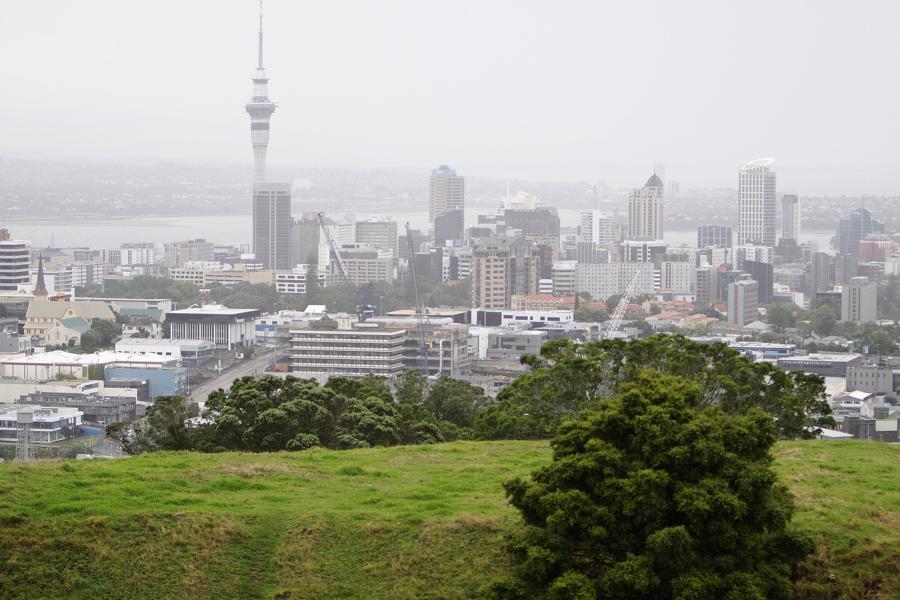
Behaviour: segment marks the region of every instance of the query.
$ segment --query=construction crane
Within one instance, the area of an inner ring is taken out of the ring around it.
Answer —
[[[640,274],[640,270],[638,270],[627,287],[625,293],[622,295],[610,320],[603,339],[611,339],[613,334],[617,332],[625,315],[627,308],[634,293]]]
[[[317,214],[321,230],[324,234],[329,247],[330,255],[335,262],[339,276],[344,283],[352,283],[352,282],[345,269],[335,241],[331,231],[327,226],[325,212],[318,212]]]
[[[408,254],[409,272],[413,283],[414,291],[416,319],[417,319],[419,332],[419,350],[422,375],[428,377],[428,371],[425,319],[425,310],[420,298],[417,280],[415,261],[415,245],[409,222],[406,222],[406,227]]]

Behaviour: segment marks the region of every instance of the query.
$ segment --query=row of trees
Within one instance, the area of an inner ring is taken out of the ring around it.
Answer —
[[[287,310],[301,310],[310,304],[325,304],[330,310],[350,312],[363,302],[378,305],[387,311],[414,306],[414,289],[410,282],[391,284],[380,282],[370,286],[361,286],[344,284],[325,287],[310,285],[306,295],[279,294],[274,285],[241,283],[230,286],[214,284],[209,287],[212,300],[233,308],[250,308],[264,311]],[[199,286],[191,283],[150,276],[140,276],[127,280],[106,282],[105,294],[117,297],[151,297],[172,299],[181,307],[186,307],[200,302]],[[468,306],[470,302],[470,289],[468,281],[451,284],[423,280],[418,283],[426,306]],[[99,290],[80,289],[81,294],[99,293]]]
[[[414,369],[403,373],[394,383],[393,393],[384,380],[371,377],[360,380],[333,377],[323,387],[310,380],[269,376],[239,378],[228,391],[220,390],[210,394],[204,415],[192,411],[180,397],[158,399],[144,420],[131,425],[113,426],[111,433],[128,451],[139,452],[153,449],[270,451],[299,450],[315,445],[339,449],[365,446],[428,443],[459,439],[546,439],[552,437],[563,422],[587,410],[597,408],[648,372],[685,378],[699,387],[704,406],[715,406],[725,414],[740,415],[759,409],[772,416],[779,438],[796,438],[810,435],[810,427],[833,424],[821,377],[800,373],[790,373],[768,363],[751,363],[723,344],[700,345],[678,336],[657,336],[636,341],[609,340],[578,345],[564,340],[547,343],[538,355],[523,358],[531,369],[502,391],[496,402],[488,402],[481,388],[446,376],[430,383]]]
[[[180,396],[160,397],[148,410],[145,418],[133,423],[112,425],[108,429],[109,436],[120,443],[125,451],[132,454],[155,450],[246,451],[260,452],[304,449],[316,446],[339,449],[406,444],[434,443],[472,437],[475,416],[485,403],[484,391],[467,383],[443,377],[429,385],[417,371],[409,371],[400,377],[395,397],[382,379],[371,377],[360,380],[333,378],[322,387],[314,381],[289,377],[246,377],[236,380],[229,391],[220,390],[210,394],[204,415]]]

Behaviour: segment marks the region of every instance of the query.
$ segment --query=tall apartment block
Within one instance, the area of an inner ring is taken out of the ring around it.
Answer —
[[[870,281],[868,277],[861,276],[852,278],[842,287],[841,304],[841,320],[853,322],[860,324],[877,320],[877,282]]]
[[[738,187],[738,226],[737,245],[753,245],[773,247],[776,245],[776,174],[770,169],[775,159],[765,158],[746,163],[740,168]]]
[[[429,222],[434,224],[436,218],[449,210],[465,210],[465,178],[457,173],[447,165],[443,164],[436,169],[432,170],[429,193]]]
[[[788,239],[798,241],[801,228],[801,213],[799,196],[791,194],[787,194],[782,197],[782,239]]]
[[[655,240],[663,240],[664,206],[664,185],[662,180],[654,173],[641,189],[635,189],[630,193],[628,207],[629,212],[628,221],[628,239]]]

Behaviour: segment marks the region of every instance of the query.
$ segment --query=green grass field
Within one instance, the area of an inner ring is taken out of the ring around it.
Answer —
[[[501,545],[505,532],[516,526],[515,512],[506,505],[500,482],[548,463],[551,454],[545,442],[459,442],[445,445],[273,454],[213,454],[160,453],[116,461],[62,461],[0,465],[0,598],[191,598],[268,598],[291,599],[383,598],[476,598],[479,587],[507,567]],[[802,598],[895,598],[900,583],[900,447],[858,442],[805,442],[778,446],[778,471],[798,497],[797,525],[819,538],[819,552],[802,567],[798,592]]]

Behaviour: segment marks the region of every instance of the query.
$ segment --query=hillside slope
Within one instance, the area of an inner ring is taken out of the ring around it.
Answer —
[[[545,464],[551,458],[547,444],[538,442],[462,442],[444,445],[274,454],[213,454],[160,453],[122,460],[0,465],[0,598],[268,598],[291,599],[365,598],[472,598],[481,585],[506,567],[501,545],[505,531],[516,526],[515,514],[505,503],[500,482]],[[780,444],[778,471],[799,497],[798,526],[817,535],[821,550],[801,569],[800,596],[807,598],[892,598],[900,583],[900,447],[854,442]]]

